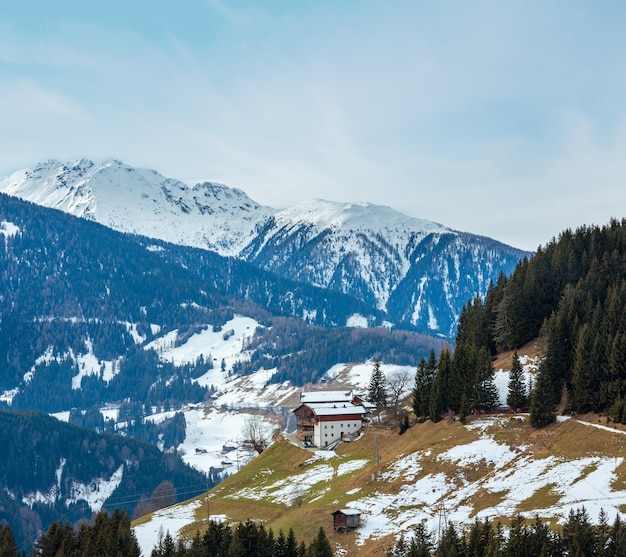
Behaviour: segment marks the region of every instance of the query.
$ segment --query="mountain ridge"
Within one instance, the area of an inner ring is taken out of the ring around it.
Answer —
[[[0,179],[0,191],[102,223],[117,230],[138,234],[176,244],[214,250],[223,255],[236,257],[281,277],[346,294],[386,313],[390,324],[445,338],[452,338],[463,305],[476,295],[484,295],[491,281],[495,282],[500,273],[510,274],[519,260],[531,254],[488,238],[456,231],[439,224],[405,215],[389,207],[364,203],[343,203],[320,200],[310,200],[284,210],[276,210],[256,203],[240,190],[209,182],[189,186],[177,180],[166,178],[154,170],[137,169],[114,160],[98,164],[81,159],[65,165],[52,160],[29,171],[19,171]]]

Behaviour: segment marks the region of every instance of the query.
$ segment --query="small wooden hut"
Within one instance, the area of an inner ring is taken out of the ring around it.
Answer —
[[[360,525],[360,517],[361,513],[357,510],[353,509],[343,509],[335,511],[333,514],[334,524],[334,529],[335,533],[345,533],[357,529]]]

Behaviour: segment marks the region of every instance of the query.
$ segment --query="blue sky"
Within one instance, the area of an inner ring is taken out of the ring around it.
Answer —
[[[214,180],[242,189],[260,203],[280,208],[314,197],[340,201],[368,201],[532,250],[568,227],[607,223],[610,217],[626,218],[626,3],[617,1],[367,1],[295,1],[183,0],[179,2],[147,0],[97,2],[26,0],[5,5],[0,14],[0,176],[51,158],[66,161],[85,156],[97,162],[111,157],[186,181]]]

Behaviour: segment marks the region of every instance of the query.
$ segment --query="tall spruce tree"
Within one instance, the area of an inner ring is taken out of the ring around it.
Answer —
[[[526,388],[523,369],[516,349],[513,355],[511,368],[509,372],[508,389],[507,397],[506,401],[508,406],[512,408],[515,412],[527,405]]]
[[[10,527],[6,524],[1,526],[0,527],[0,557],[19,557],[18,549],[13,533]]]
[[[412,392],[412,404],[414,415],[418,418],[428,416],[430,407],[430,393],[433,379],[437,370],[437,363],[434,350],[431,349],[428,360],[421,359],[417,367],[414,386]]]
[[[547,387],[548,379],[547,381],[545,371],[540,365],[540,368],[530,401],[530,422],[533,427],[540,428],[549,425],[555,421],[554,405],[551,391]]]
[[[368,389],[368,400],[376,406],[376,408],[380,419],[380,412],[386,408],[386,399],[387,399],[385,383],[385,377],[380,364],[380,360],[375,360],[374,363]]]
[[[318,532],[317,537],[311,542],[307,550],[307,557],[333,557],[334,554],[332,548],[323,528],[321,526]]]
[[[476,385],[475,389],[476,395],[475,406],[491,411],[495,406],[499,405],[499,392],[495,383],[495,374],[492,363],[490,354],[485,347],[481,347],[478,351],[477,358],[477,369],[475,381]]]

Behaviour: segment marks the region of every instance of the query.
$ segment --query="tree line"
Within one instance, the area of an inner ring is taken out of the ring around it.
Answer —
[[[487,392],[480,393],[481,388],[489,388],[491,359],[500,351],[516,349],[530,340],[540,338],[546,346],[529,402],[531,424],[536,427],[544,426],[554,421],[556,405],[575,412],[608,412],[617,421],[626,420],[623,410],[626,393],[626,296],[626,220],[612,220],[609,225],[602,227],[582,227],[573,232],[568,230],[544,247],[540,247],[533,258],[521,261],[511,277],[500,276],[484,298],[476,297],[467,303],[460,315],[454,353],[451,359],[442,353],[431,389],[443,388],[443,404],[457,411],[484,404],[489,396]],[[418,406],[419,416],[427,413]]]
[[[151,557],[333,557],[334,553],[323,528],[319,529],[317,536],[308,543],[297,539],[292,528],[286,536],[281,529],[276,536],[271,528],[267,529],[261,524],[248,520],[233,526],[212,520],[203,536],[198,533],[189,543],[182,538],[174,539],[169,532],[161,536],[151,553]],[[103,512],[98,513],[91,523],[84,523],[75,529],[70,523],[61,521],[53,523],[45,533],[37,539],[30,557],[141,557],[141,552],[127,514],[116,509],[110,514]],[[0,530],[0,557],[22,557],[27,553],[21,552],[9,525],[1,525]]]
[[[197,533],[190,543],[186,543],[182,538],[174,540],[169,532],[162,536],[157,545],[151,553],[151,557],[333,557],[334,553],[323,528],[319,529],[316,537],[308,543],[302,540],[298,541],[292,528],[286,536],[282,530],[276,535],[271,528],[267,528],[261,523],[248,520],[234,526],[216,521],[210,521],[209,526],[204,535]]]
[[[605,511],[600,511],[598,523],[593,525],[585,507],[570,511],[564,523],[557,529],[550,528],[550,523],[537,517],[530,521],[518,514],[512,520],[509,528],[504,528],[502,524],[477,519],[462,528],[452,523],[444,524],[436,539],[422,522],[408,535],[401,534],[393,546],[386,551],[386,557],[616,557],[626,555],[626,525],[619,516],[610,525]],[[161,536],[151,553],[151,557],[332,557],[334,553],[323,528],[319,529],[316,537],[307,544],[297,540],[292,528],[286,536],[281,529],[277,535],[261,523],[248,520],[233,526],[212,520],[204,534],[197,533],[192,540],[187,542],[182,538],[174,539],[169,532]],[[140,550],[126,513],[115,509],[110,515],[105,512],[98,513],[90,524],[82,523],[78,529],[63,521],[55,522],[35,543],[31,557],[120,557],[140,557]],[[4,524],[0,529],[0,556],[5,557],[22,557],[10,527]]]
[[[419,421],[429,418],[433,422],[439,422],[443,414],[450,411],[455,412],[463,422],[471,411],[490,411],[501,404],[495,380],[491,357],[483,351],[477,351],[471,354],[463,350],[451,352],[449,348],[444,348],[437,359],[433,349],[427,358],[421,358],[416,370],[414,386],[412,392],[412,410]]]
[[[482,521],[477,520],[464,527],[455,526],[452,522],[443,528],[437,539],[423,524],[419,524],[409,536],[401,535],[395,544],[386,553],[387,557],[615,557],[626,555],[626,523],[617,515],[612,525],[608,521],[605,512],[600,512],[598,524],[592,524],[585,509],[580,508],[576,510],[571,510],[562,526],[557,530],[550,528],[550,523],[542,520],[538,517],[530,522],[520,515],[514,517],[509,528],[505,529],[500,523],[493,524],[486,519]]]

